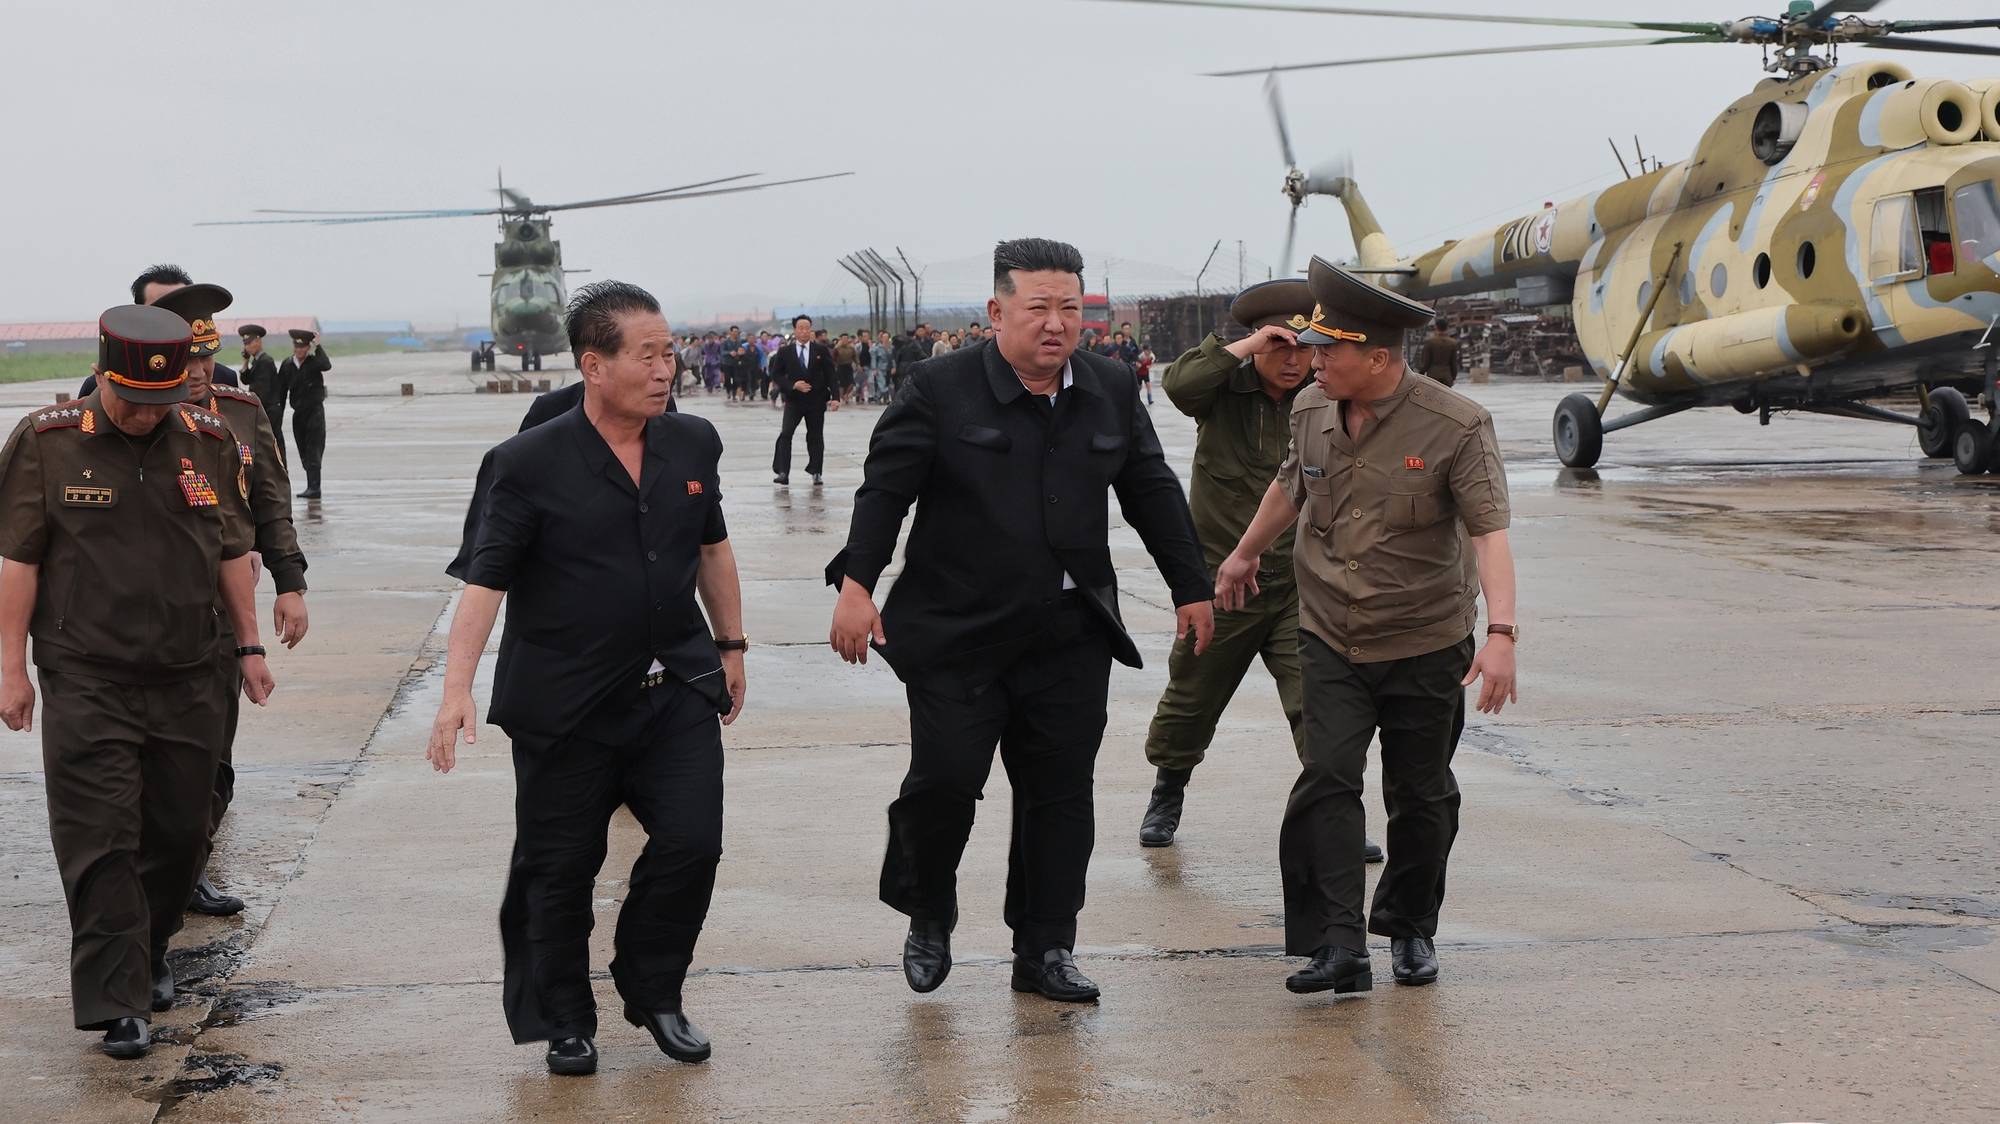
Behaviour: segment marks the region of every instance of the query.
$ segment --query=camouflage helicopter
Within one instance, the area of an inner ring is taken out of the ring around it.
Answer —
[[[1912,425],[1926,457],[1950,456],[1966,475],[1995,470],[2000,429],[2000,78],[1968,82],[1918,77],[1892,60],[1839,66],[1841,46],[2000,56],[2000,46],[1923,39],[1922,32],[2000,27],[2000,19],[1876,21],[1864,17],[1880,0],[1793,1],[1783,16],[1712,23],[1545,18],[1177,0],[1133,0],[1182,6],[1656,31],[1667,37],[1484,48],[1225,72],[1236,76],[1411,59],[1601,47],[1733,42],[1762,45],[1772,75],[1721,111],[1687,160],[1630,173],[1624,181],[1410,257],[1397,253],[1342,161],[1300,171],[1273,85],[1268,90],[1289,169],[1282,189],[1294,208],[1315,194],[1336,197],[1345,208],[1361,269],[1381,276],[1381,283],[1420,300],[1514,288],[1525,305],[1569,304],[1585,358],[1605,383],[1600,395],[1570,394],[1557,407],[1552,434],[1561,463],[1581,469],[1598,461],[1605,434],[1702,406],[1730,405],[1768,424],[1772,411],[1791,410]],[[1918,415],[1900,414],[1866,400],[1915,387],[1922,396]],[[1614,419],[1605,415],[1615,392],[1643,407]],[[1989,420],[1973,420],[1966,394],[1983,394]]]
[[[740,183],[762,173],[747,173],[646,192],[555,204],[538,204],[500,180],[496,189],[503,203],[495,208],[375,211],[317,211],[261,209],[256,213],[310,217],[196,223],[201,226],[296,224],[333,225],[476,216],[497,217],[501,240],[494,245],[494,267],[491,278],[491,342],[476,346],[471,353],[471,369],[494,370],[497,350],[518,355],[524,371],[541,369],[544,356],[569,350],[561,315],[567,302],[565,275],[585,271],[564,268],[560,243],[550,237],[551,216],[556,212],[723,195],[852,175],[844,172],[751,184]]]

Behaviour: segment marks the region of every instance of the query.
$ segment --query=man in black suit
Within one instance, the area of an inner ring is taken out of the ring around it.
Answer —
[[[324,404],[327,396],[324,374],[331,369],[331,363],[311,330],[289,329],[294,353],[279,365],[277,382],[285,388],[285,396],[292,412],[293,435],[301,456],[301,463],[308,485],[297,496],[311,500],[321,498],[321,467],[326,435]]]
[[[846,546],[828,566],[827,581],[841,589],[829,641],[848,662],[865,661],[871,640],[906,685],[911,713],[911,764],[899,796],[889,807],[890,837],[880,882],[880,899],[912,918],[903,956],[906,979],[918,993],[937,988],[951,968],[949,936],[957,917],[956,870],[998,744],[1015,796],[1005,918],[1014,933],[1013,988],[1065,1001],[1092,1001],[1100,994],[1072,958],[1093,836],[1092,770],[1105,724],[1110,661],[1140,666],[1139,652],[1122,625],[1108,540],[1107,488],[1172,587],[1179,636],[1193,631],[1198,654],[1212,633],[1211,586],[1185,498],[1123,364],[1076,350],[1082,312],[1082,256],[1070,245],[1038,238],[1000,243],[994,257],[995,295],[987,307],[998,338],[915,365],[875,428]],[[871,595],[892,556],[905,512],[917,505],[902,572],[882,613]]]
[[[241,340],[243,363],[241,385],[259,398],[271,423],[280,455],[284,456],[286,448],[283,427],[283,389],[277,380],[277,365],[264,350],[265,328],[257,324],[243,324],[238,329]]]
[[[773,466],[775,484],[788,486],[794,434],[802,419],[806,427],[807,469],[816,487],[822,484],[824,414],[828,410],[834,372],[830,348],[815,340],[811,317],[802,315],[793,318],[793,336],[771,355],[768,372],[773,386],[783,388],[785,405],[781,433],[775,446]]]
[[[605,856],[607,824],[620,805],[629,808],[650,837],[628,880],[610,968],[628,1021],[647,1030],[664,1053],[688,1063],[707,1059],[710,1043],[682,1012],[682,986],[709,904],[721,848],[722,754],[720,727],[740,713],[744,691],[740,588],[720,504],[720,438],[705,418],[668,414],[674,340],[654,298],[636,286],[607,281],[578,289],[568,311],[568,331],[585,387],[583,404],[544,424],[524,430],[487,453],[475,492],[474,547],[448,570],[467,584],[452,623],[442,703],[427,754],[438,771],[451,770],[459,733],[472,745],[477,727],[472,678],[502,602],[511,594],[488,718],[510,736],[517,783],[517,833],[502,915],[507,1020],[516,1042],[547,1040],[550,1072],[580,1075],[596,1071],[596,1014],[587,958],[594,880]]]

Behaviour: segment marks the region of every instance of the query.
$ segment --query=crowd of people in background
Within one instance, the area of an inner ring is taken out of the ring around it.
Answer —
[[[834,356],[837,398],[843,403],[885,403],[893,397],[903,371],[913,364],[993,339],[995,329],[972,320],[961,330],[942,330],[922,322],[910,333],[829,332],[826,328],[813,331],[814,340],[827,346]],[[769,402],[775,409],[783,406],[783,387],[775,385],[769,374],[770,358],[777,351],[796,342],[787,334],[761,329],[753,337],[734,324],[725,331],[682,336],[675,394],[699,389],[708,394],[723,393],[730,402]],[[1079,345],[1097,354],[1119,359],[1132,368],[1148,403],[1152,404],[1151,370],[1155,355],[1125,321],[1115,331],[1086,331]]]

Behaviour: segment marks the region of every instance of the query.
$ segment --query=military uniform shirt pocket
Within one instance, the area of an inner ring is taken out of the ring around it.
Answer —
[[[1444,516],[1444,506],[1440,494],[1441,478],[1433,473],[1424,475],[1396,478],[1391,480],[1384,517],[1387,529],[1398,532],[1416,531],[1435,525]]]

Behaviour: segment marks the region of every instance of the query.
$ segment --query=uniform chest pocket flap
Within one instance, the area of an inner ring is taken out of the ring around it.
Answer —
[[[1123,452],[1129,444],[1129,440],[1126,436],[1111,434],[1094,434],[1090,440],[1089,447],[1091,452],[1098,453],[1116,453]]]
[[[968,423],[961,428],[958,434],[960,440],[973,446],[997,452],[1005,452],[1010,450],[1012,444],[1011,437],[1000,429]]]
[[[1416,531],[1435,525],[1446,515],[1446,506],[1441,493],[1443,482],[1436,474],[1411,475],[1390,480],[1384,524],[1390,531]]]

